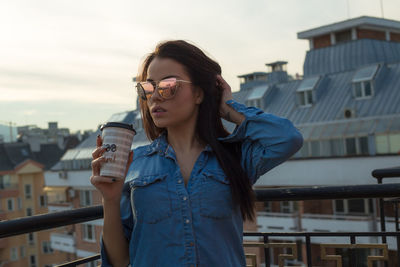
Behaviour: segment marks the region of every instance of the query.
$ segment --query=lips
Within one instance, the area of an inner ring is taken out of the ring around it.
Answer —
[[[166,112],[166,110],[158,106],[154,106],[156,107],[151,108],[151,113],[157,113]]]

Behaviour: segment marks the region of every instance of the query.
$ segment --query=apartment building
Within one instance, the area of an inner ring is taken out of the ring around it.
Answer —
[[[24,143],[5,143],[0,145],[0,220],[7,220],[39,214],[43,214],[48,212],[46,195],[44,191],[44,171],[57,161],[61,156],[63,151],[58,149],[56,145],[43,145],[40,152],[32,152],[29,145]],[[50,244],[50,233],[56,230],[49,230],[0,239],[0,267],[18,267],[22,266],[37,267],[49,267],[56,263],[61,263],[71,259],[66,253],[53,250]]]

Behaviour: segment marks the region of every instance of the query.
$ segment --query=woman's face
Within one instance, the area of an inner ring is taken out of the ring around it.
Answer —
[[[156,126],[161,128],[181,127],[197,121],[198,107],[202,100],[203,94],[200,89],[195,89],[191,83],[181,82],[177,81],[177,90],[174,96],[170,99],[163,99],[156,90],[147,101],[147,104],[152,118]],[[147,81],[153,81],[157,83],[161,80],[173,77],[179,80],[191,81],[183,65],[169,58],[159,58],[157,57],[153,59],[148,68],[147,75]]]

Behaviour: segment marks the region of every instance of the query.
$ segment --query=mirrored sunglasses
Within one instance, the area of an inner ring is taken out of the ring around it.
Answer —
[[[153,81],[138,82],[136,85],[138,95],[144,100],[148,100],[153,94],[155,90],[157,90],[159,95],[164,99],[170,99],[175,96],[180,82],[192,83],[190,81],[182,80],[180,80],[176,78],[168,78],[159,81],[157,83]]]

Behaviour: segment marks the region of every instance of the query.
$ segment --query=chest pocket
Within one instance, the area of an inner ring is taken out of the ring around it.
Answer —
[[[209,171],[204,174],[201,185],[200,208],[200,214],[204,217],[215,219],[222,219],[227,218],[232,216],[233,208],[233,204],[231,192],[230,185],[229,181],[225,178],[225,174],[222,170],[220,171]]]
[[[171,206],[171,202],[168,190],[168,187],[166,179],[167,175],[151,175],[138,177],[130,182],[131,192],[131,204],[133,213],[137,221],[151,224],[155,224],[172,216]]]

